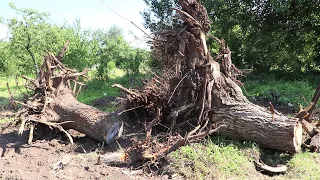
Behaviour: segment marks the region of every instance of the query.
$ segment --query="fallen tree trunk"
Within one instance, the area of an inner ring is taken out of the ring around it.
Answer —
[[[265,147],[293,153],[301,151],[302,137],[303,130],[298,118],[289,118],[275,111],[272,106],[268,109],[250,103],[243,94],[240,86],[244,85],[236,78],[243,73],[233,65],[231,58],[231,52],[224,40],[212,37],[220,46],[220,53],[213,59],[206,43],[206,36],[210,29],[210,20],[204,7],[197,0],[179,0],[181,9],[173,8],[184,23],[171,30],[165,30],[161,32],[157,32],[155,40],[153,42],[155,52],[158,57],[162,57],[162,61],[165,71],[163,76],[145,86],[143,90],[124,90],[128,95],[128,108],[143,107],[149,112],[153,112],[157,122],[162,122],[161,126],[169,127],[169,138],[172,134],[172,130],[179,129],[179,133],[184,133],[191,130],[199,134],[203,134],[207,129],[220,127],[217,133],[238,139],[254,141]],[[183,145],[188,142],[188,134],[183,140],[180,140],[179,146]],[[190,124],[194,127],[202,127],[200,128],[190,128]],[[153,120],[150,125],[155,126]],[[177,142],[171,146],[178,146]],[[162,113],[157,113],[159,108]]]
[[[82,103],[77,100],[73,95],[72,91],[66,86],[64,86],[62,94],[54,98],[54,101],[50,104],[48,108],[52,110],[50,113],[50,118],[47,118],[48,121],[61,123],[66,122],[70,122],[63,125],[64,128],[69,129],[73,129],[85,134],[101,142],[105,142],[107,132],[116,121],[116,117],[111,113],[104,112],[91,106]]]
[[[271,106],[270,110],[250,103],[243,94],[240,87],[242,83],[236,77],[242,72],[235,67],[231,60],[231,51],[222,39],[214,38],[220,46],[220,51],[217,57],[213,58],[206,44],[206,36],[210,29],[210,21],[204,7],[196,0],[178,0],[182,9],[175,9],[184,23],[182,27],[168,31],[161,32],[160,39],[155,38],[154,44],[156,52],[160,52],[159,57],[163,57],[163,63],[166,71],[163,76],[155,78],[148,82],[142,90],[129,90],[119,85],[114,86],[127,93],[127,108],[136,115],[143,109],[149,117],[143,118],[143,123],[148,122],[146,132],[147,136],[145,140],[133,142],[132,147],[127,150],[126,154],[135,153],[139,160],[149,159],[153,160],[166,154],[189,142],[193,142],[215,132],[238,139],[254,141],[265,147],[290,152],[299,152],[302,144],[302,128],[298,118],[290,119],[277,112]],[[28,123],[31,128],[30,138],[32,142],[32,131],[37,122],[57,128],[67,134],[72,143],[72,139],[65,129],[71,128],[88,135],[102,142],[106,141],[107,131],[114,127],[115,119],[113,114],[103,112],[90,106],[78,102],[75,97],[81,88],[82,84],[77,81],[78,76],[85,76],[86,72],[77,72],[64,66],[61,61],[67,47],[67,43],[57,57],[50,52],[45,58],[39,74],[36,80],[25,78],[33,85],[34,95],[24,103],[19,103],[25,106],[18,113],[21,123],[20,133]],[[164,144],[154,142],[151,137],[151,131],[156,126],[167,127],[168,143]],[[173,136],[173,131],[180,135]],[[71,80],[74,84],[71,89]],[[154,119],[150,118],[153,114]]]
[[[301,148],[302,140],[302,130],[301,123],[294,120],[286,119],[285,117],[277,115],[275,116],[275,120],[272,120],[271,114],[265,108],[252,104],[248,102],[248,103],[239,104],[233,107],[220,108],[216,110],[214,109],[211,117],[211,121],[219,125],[224,123],[226,126],[220,128],[218,132],[219,133],[233,138],[257,142],[260,146],[289,152],[299,152]]]
[[[114,114],[101,111],[91,106],[89,106],[78,101],[75,97],[79,92],[84,84],[77,81],[79,76],[85,76],[87,69],[82,72],[77,72],[76,70],[67,68],[61,61],[68,46],[68,41],[61,51],[57,57],[51,53],[48,53],[45,57],[38,76],[36,79],[31,79],[25,76],[23,76],[30,84],[29,88],[34,92],[33,96],[23,102],[17,102],[23,106],[17,114],[17,116],[21,122],[19,133],[22,133],[25,127],[30,126],[30,132],[29,143],[32,142],[34,127],[39,123],[41,123],[57,129],[64,132],[73,144],[72,138],[65,129],[73,129],[85,134],[101,142],[105,142],[108,130],[116,123],[116,118]]]

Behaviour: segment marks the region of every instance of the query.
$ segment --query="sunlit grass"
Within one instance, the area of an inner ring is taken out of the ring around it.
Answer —
[[[128,88],[137,88],[142,85],[141,80],[141,78],[143,78],[146,76],[142,74],[129,74],[131,75],[126,74],[123,70],[116,68],[109,72],[111,73],[108,75],[109,79],[107,80],[100,80],[95,78],[91,78],[86,82],[87,86],[79,95],[78,98],[79,101],[86,104],[92,105],[93,101],[96,100],[103,98],[107,99],[110,98],[114,98],[118,97],[121,93],[119,89],[117,88],[112,87],[113,84],[120,84],[125,87]],[[116,107],[115,101],[110,101],[102,110],[110,112],[111,111],[115,111]]]
[[[8,105],[9,101],[9,95],[7,85],[8,82],[9,87],[14,99],[19,100],[21,100],[23,92],[26,92],[26,90],[23,86],[24,81],[22,78],[18,78],[18,87],[16,84],[16,79],[12,77],[9,78],[5,77],[0,77],[0,106],[2,106],[3,107]]]
[[[235,179],[245,179],[251,177],[251,173],[255,172],[255,168],[249,157],[247,156],[245,151],[240,149],[246,148],[254,151],[258,151],[253,143],[249,143],[242,145],[234,144],[230,140],[228,144],[224,143],[225,139],[220,137],[218,138],[208,139],[203,142],[184,146],[170,155],[172,157],[173,161],[171,165],[171,169],[174,173],[178,173],[182,175],[188,179],[229,179],[227,178]],[[234,142],[238,143],[237,141]]]
[[[288,105],[288,103],[293,104],[295,110],[298,110],[301,104],[304,108],[309,104],[318,84],[313,84],[310,82],[303,80],[288,81],[280,80],[271,80],[267,81],[253,80],[246,80],[245,83],[245,89],[244,94],[249,98],[254,98],[257,100],[276,102],[280,103],[280,105]]]
[[[172,161],[170,166],[170,170],[173,173],[177,173],[188,179],[311,179],[320,179],[320,154],[305,152],[293,155],[265,149],[258,147],[255,143],[235,140],[219,136],[217,136],[199,143],[184,146],[170,155]],[[253,161],[261,159],[267,164],[271,166],[275,166],[279,164],[286,164],[289,168],[285,174],[280,174],[272,176],[265,175],[256,170]]]
[[[0,117],[0,126],[2,124],[13,120],[13,118],[3,118],[1,119]]]

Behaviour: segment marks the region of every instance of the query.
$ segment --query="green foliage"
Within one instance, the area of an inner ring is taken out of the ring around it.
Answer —
[[[317,38],[320,32],[316,25],[319,23],[319,12],[320,2],[302,1],[242,1],[202,0],[210,13],[211,11],[211,17],[214,21],[212,27],[214,35],[224,38],[231,48],[234,53],[233,60],[238,67],[255,68],[260,71],[267,71],[271,69],[277,69],[289,71],[302,71],[318,69],[316,65],[319,57],[318,47],[320,42]]]
[[[67,29],[62,28],[55,25],[52,25],[47,22],[49,17],[49,13],[42,13],[32,9],[24,8],[18,8],[11,3],[10,2],[10,6],[16,13],[17,17],[9,19],[5,19],[1,22],[8,27],[10,33],[9,38],[9,42],[4,42],[1,44],[6,43],[6,49],[5,47],[6,54],[3,58],[6,65],[6,69],[1,72],[7,74],[13,73],[14,74],[29,74],[38,70],[39,64],[43,61],[43,57],[48,51],[56,53],[59,50],[66,40],[67,35],[70,34]]]
[[[14,74],[15,69],[15,65],[14,64],[11,60],[12,55],[10,51],[9,42],[1,41],[0,42],[0,75],[9,76],[13,74]]]
[[[101,79],[109,79],[108,75],[110,71],[116,67],[120,68],[126,71],[127,74],[134,74],[139,73],[141,63],[145,63],[150,61],[150,55],[148,51],[143,49],[131,47],[128,42],[125,41],[123,35],[122,31],[116,27],[112,27],[106,32],[100,30],[95,32],[93,36],[96,42],[96,43],[100,45],[100,49],[98,51],[98,57],[96,61],[95,66],[97,69],[97,76]]]
[[[144,26],[154,32],[159,30],[172,28],[177,22],[178,24],[178,19],[174,17],[174,14],[172,9],[170,8],[178,6],[177,5],[178,0],[144,0],[145,2],[149,7],[149,8],[144,10],[141,14],[144,19]]]
[[[70,41],[69,46],[64,58],[64,63],[70,67],[76,68],[76,69],[81,71],[85,68],[92,68],[97,61],[99,57],[98,53],[100,49],[100,47],[97,41],[94,37],[94,31],[90,30],[83,30],[81,27],[81,21],[78,19],[76,19],[73,25],[65,25],[65,27],[63,27],[66,31],[64,35],[66,40]],[[61,44],[60,47],[61,49]]]
[[[300,78],[296,80],[291,80],[283,77],[282,79],[272,75],[268,74],[261,74],[253,78],[255,75],[250,76],[244,81],[245,85],[244,86],[244,94],[250,99],[267,102],[271,101],[275,105],[285,105],[285,107],[289,103],[293,104],[296,111],[299,110],[299,106],[301,105],[305,108],[309,104],[319,82],[320,78],[315,78],[310,74]]]
[[[34,69],[35,71],[39,70],[37,65],[39,62],[42,54],[34,54],[34,52],[44,52],[45,48],[49,48],[46,46],[46,42],[45,34],[41,31],[47,27],[46,20],[48,17],[48,13],[40,13],[32,9],[18,8],[11,3],[10,2],[10,7],[14,10],[19,17],[6,20],[11,36],[10,37],[10,43],[11,53],[20,61],[17,62],[18,68],[21,71],[29,70]]]
[[[101,30],[82,29],[80,20],[77,19],[72,25],[67,24],[60,26],[48,23],[49,17],[49,13],[42,13],[32,9],[18,8],[11,4],[10,5],[18,16],[10,19],[1,18],[0,22],[8,27],[10,33],[8,42],[0,41],[0,73],[7,76],[21,74],[30,74],[36,71],[43,60],[44,55],[49,51],[55,53],[59,52],[64,43],[68,40],[70,44],[63,60],[68,67],[82,70],[87,67],[95,71],[98,78],[103,79],[108,79],[111,71],[117,67],[122,69],[128,74],[139,73],[142,64],[147,64],[150,60],[150,56],[147,50],[131,47],[129,43],[125,41],[122,30],[114,26],[107,31]]]
[[[245,0],[237,1],[211,0],[201,0],[206,8],[210,18],[213,20],[211,34],[220,38],[224,38],[231,49],[233,54],[232,58],[235,65],[240,68],[253,68],[260,72],[278,69],[284,71],[298,71],[319,70],[320,60],[320,28],[319,30],[320,16],[319,12],[320,6],[320,2],[303,0],[299,1],[249,1]],[[177,0],[145,0],[150,7],[143,12],[146,28],[149,28],[153,33],[164,28],[171,28],[178,23],[171,8],[177,4]],[[208,44],[213,44],[212,40],[208,40]]]

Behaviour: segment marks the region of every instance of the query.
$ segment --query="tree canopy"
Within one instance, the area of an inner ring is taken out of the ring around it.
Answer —
[[[9,31],[7,40],[0,41],[0,74],[9,76],[17,74],[33,74],[37,75],[39,66],[47,52],[57,53],[59,49],[66,41],[70,41],[68,50],[65,55],[64,59],[64,63],[70,67],[80,70],[86,67],[96,70],[96,76],[100,78],[108,78],[108,71],[116,66],[122,69],[128,73],[135,73],[139,72],[140,64],[149,61],[150,57],[148,51],[140,48],[132,47],[124,38],[122,30],[114,26],[107,30],[102,30],[82,29],[80,20],[76,19],[73,24],[58,25],[49,23],[50,14],[37,11],[33,9],[23,8],[19,8],[10,2],[10,6],[16,13],[16,17],[8,19],[4,17],[0,17],[1,23],[8,27]]]
[[[298,71],[319,70],[320,49],[320,40],[319,36],[320,32],[320,1],[297,0],[289,1],[283,1],[277,0],[269,1],[253,0],[255,1],[241,0],[232,1],[216,0],[200,0],[205,6],[213,22],[211,33],[219,38],[224,38],[233,52],[233,61],[236,66],[243,68],[253,68],[259,71],[279,70],[286,71]],[[162,28],[170,28],[178,23],[175,19],[175,15],[171,8],[177,4],[177,0],[144,0],[150,6],[142,14],[145,21],[145,27],[155,32]],[[208,40],[211,47],[215,47],[212,41]]]

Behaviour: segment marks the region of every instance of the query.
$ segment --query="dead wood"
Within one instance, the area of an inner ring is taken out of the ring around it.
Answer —
[[[279,165],[276,167],[272,167],[265,164],[261,161],[260,162],[258,161],[254,161],[255,164],[257,168],[263,171],[265,171],[273,173],[285,173],[287,171],[288,167],[284,165]]]
[[[320,133],[317,134],[311,138],[311,140],[310,145],[313,151],[319,153],[320,153]]]
[[[124,151],[125,162],[129,163],[144,162],[154,163],[163,158],[169,153],[186,144],[198,141],[215,132],[230,137],[243,140],[256,141],[260,146],[295,153],[301,151],[303,128],[307,129],[305,123],[303,127],[301,121],[306,119],[319,98],[320,93],[314,96],[311,106],[295,118],[289,118],[274,110],[272,103],[269,109],[258,106],[249,102],[243,94],[241,89],[242,83],[237,77],[243,73],[232,63],[231,50],[223,39],[216,39],[220,46],[220,51],[217,57],[212,57],[211,53],[206,44],[206,36],[210,29],[211,22],[204,7],[197,0],[179,0],[180,8],[175,8],[178,17],[183,20],[183,24],[179,27],[157,33],[158,37],[153,39],[163,39],[152,41],[155,55],[160,59],[164,69],[161,75],[157,75],[145,84],[142,89],[130,89],[114,83],[113,87],[118,88],[126,94],[126,100],[121,115],[130,115],[132,122],[144,124],[146,136],[143,140],[132,138],[132,145]],[[108,138],[107,134],[114,134],[119,136],[120,126],[113,126],[117,120],[116,116],[111,113],[106,113],[77,101],[75,97],[80,92],[76,90],[78,85],[83,86],[78,81],[79,76],[86,77],[87,69],[80,72],[66,67],[62,62],[63,55],[68,45],[68,41],[57,56],[50,52],[45,57],[36,81],[26,77],[35,94],[25,101],[20,103],[24,106],[16,115],[21,123],[20,134],[27,126],[33,129],[39,122],[64,132],[72,143],[72,138],[65,129],[71,128],[76,130],[103,142],[115,139],[115,137]],[[311,145],[317,148],[318,134],[312,137]],[[114,157],[122,162],[122,153]],[[32,129],[28,140],[31,144],[32,138]],[[75,81],[72,89],[70,81]],[[262,168],[271,170],[262,164]],[[157,133],[159,135],[152,135],[152,131]],[[282,171],[277,169],[270,169],[273,171]]]
[[[302,126],[305,132],[311,137],[312,137],[318,133],[317,130],[317,128],[312,124],[303,119],[301,122],[302,124]]]
[[[115,122],[117,118],[112,114],[104,112],[92,107],[79,102],[76,98],[84,84],[77,80],[79,76],[87,77],[86,76],[88,69],[84,69],[82,72],[78,72],[74,69],[67,68],[61,61],[68,47],[68,42],[66,42],[64,46],[57,56],[49,52],[44,58],[44,60],[37,78],[33,79],[23,76],[31,86],[27,86],[33,91],[33,95],[23,102],[15,101],[23,106],[16,114],[16,119],[18,119],[20,123],[19,135],[23,132],[25,128],[29,127],[30,130],[28,143],[31,144],[33,139],[33,132],[37,125],[40,123],[56,129],[65,133],[71,143],[73,143],[72,136],[65,130],[72,128],[102,142],[106,141],[106,135],[109,129]],[[74,86],[72,89],[69,81],[74,81]]]
[[[165,70],[160,78],[154,77],[162,83],[155,81],[150,81],[140,90],[125,89],[117,84],[117,87],[127,94],[127,108],[143,107],[136,111],[142,114],[148,114],[148,117],[139,117],[153,126],[154,131],[164,126],[169,127],[163,130],[167,133],[167,141],[171,142],[172,137],[176,137],[176,143],[168,143],[166,152],[170,152],[192,140],[193,137],[200,139],[208,135],[212,127],[220,127],[217,133],[239,139],[254,141],[260,144],[261,146],[289,152],[299,152],[301,148],[303,128],[298,118],[288,118],[274,110],[273,105],[270,110],[250,103],[243,94],[241,88],[242,82],[236,78],[243,73],[232,64],[231,50],[223,39],[214,38],[220,46],[220,51],[216,57],[212,57],[210,52],[206,44],[206,36],[210,29],[211,22],[204,7],[198,1],[192,0],[179,0],[180,8],[174,8],[179,18],[184,22],[182,26],[173,29],[160,31],[155,35],[166,41],[154,41],[153,44],[154,53],[161,59]],[[144,142],[136,143],[136,147],[141,153],[153,151],[152,149],[160,149],[157,144],[152,144],[148,138]],[[191,137],[189,133],[193,131],[195,127],[202,127]],[[161,125],[153,125],[154,123],[161,121]],[[155,157],[154,152],[151,156],[149,152],[150,157]],[[146,146],[150,148],[143,148],[140,146]],[[159,108],[162,113],[157,113]],[[159,118],[157,114],[161,114]],[[176,133],[180,135],[172,135]]]

